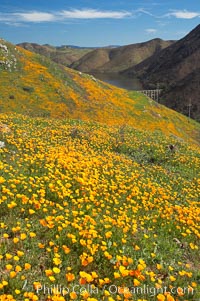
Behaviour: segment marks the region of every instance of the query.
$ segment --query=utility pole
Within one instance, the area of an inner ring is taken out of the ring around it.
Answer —
[[[189,98],[188,111],[188,117],[191,118],[191,109],[192,103],[191,102],[191,98]]]
[[[156,92],[157,90],[156,96],[156,100],[158,104],[159,100],[159,83],[157,83],[157,87]]]

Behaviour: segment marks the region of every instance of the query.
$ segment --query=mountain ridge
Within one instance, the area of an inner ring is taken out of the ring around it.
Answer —
[[[47,44],[42,45],[35,43],[23,42],[16,45],[30,51],[43,55],[51,59],[57,63],[58,63],[62,64],[66,66],[70,66],[73,62],[79,59],[88,52],[92,51],[93,49],[94,48],[78,47],[74,47],[70,45],[54,46]]]
[[[44,45],[40,45],[35,43],[31,43],[25,42],[16,45],[26,49],[49,57],[56,62],[60,63],[73,69],[78,70],[82,72],[89,73],[93,71],[108,72],[118,72],[122,71],[128,67],[126,66],[134,65],[152,55],[153,52],[158,53],[162,49],[170,45],[175,42],[173,40],[165,41],[161,39],[157,38],[145,42],[126,45],[121,46],[111,45],[103,47],[83,47],[68,45],[57,46],[57,47],[46,44]],[[73,51],[70,54],[70,48]],[[66,49],[66,52],[62,51]]]
[[[133,44],[117,47],[112,49],[108,49],[104,48],[94,50],[88,53],[70,65],[71,68],[84,72],[88,73],[93,72],[120,72],[124,70],[129,66],[134,66],[154,54],[159,52],[162,49],[171,45],[175,41],[165,41],[161,39],[157,38],[156,39],[150,40],[146,42]]]

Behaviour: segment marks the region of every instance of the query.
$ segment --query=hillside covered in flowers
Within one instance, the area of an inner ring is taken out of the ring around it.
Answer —
[[[172,135],[188,141],[200,140],[200,128],[199,124],[192,121],[189,122],[187,118],[178,113],[156,103],[137,92],[130,92],[115,87],[100,81],[89,75],[78,72],[55,63],[45,57],[30,52],[1,40],[0,41],[0,112],[13,112],[22,113],[34,117],[67,118],[98,122],[110,125],[130,125],[136,128],[143,129],[147,129],[151,131],[157,130],[163,132],[167,135]]]
[[[87,75],[56,65],[47,59],[13,46],[1,40],[0,51],[0,109],[0,282],[0,301],[152,301],[195,301],[200,299],[200,267],[199,263],[200,233],[200,210],[199,206],[200,186],[200,173],[199,124],[181,115],[158,104],[138,93],[115,88]]]
[[[98,300],[159,300],[198,300],[199,278],[199,207],[200,183],[199,179],[200,161],[199,148],[171,138],[167,138],[161,133],[150,133],[144,130],[136,130],[129,126],[105,126],[98,123],[25,117],[21,115],[2,115],[2,127],[1,140],[5,143],[0,147],[1,163],[1,209],[0,213],[1,217],[1,300],[44,300],[48,301],[79,300],[93,301]],[[168,148],[171,143],[176,144],[175,151]]]

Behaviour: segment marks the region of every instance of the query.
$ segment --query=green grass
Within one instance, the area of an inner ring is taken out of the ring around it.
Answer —
[[[131,290],[147,286],[155,293],[156,287],[179,288],[190,287],[195,290],[182,296],[173,291],[169,300],[190,300],[197,301],[199,297],[199,197],[200,193],[199,186],[200,156],[199,148],[173,138],[165,136],[161,133],[135,129],[130,126],[107,126],[96,123],[73,120],[62,120],[26,117],[22,115],[1,115],[1,123],[7,126],[7,132],[1,131],[0,141],[5,142],[5,147],[0,149],[1,189],[1,235],[1,265],[2,277],[0,285],[2,301],[10,293],[15,300],[47,300],[48,294],[36,289],[37,282],[47,286],[59,285],[70,289],[75,285],[80,285],[80,281],[95,285],[96,291],[83,299],[88,301],[95,300],[167,300],[159,290],[155,294],[139,293],[128,298],[121,293],[107,295],[103,288],[118,286]],[[63,299],[50,293],[49,300],[59,301]],[[177,144],[174,152],[169,149],[170,143]],[[67,294],[64,300],[72,300],[76,296]],[[83,300],[77,293],[76,300]]]

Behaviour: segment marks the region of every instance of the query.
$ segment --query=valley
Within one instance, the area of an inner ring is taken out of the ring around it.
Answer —
[[[77,49],[66,46],[58,47],[44,46],[27,43],[22,43],[20,46],[44,55],[51,58],[56,62],[81,72],[92,74],[100,79],[124,89],[133,90],[138,90],[138,88],[151,89],[155,89],[158,83],[163,91],[161,98],[163,104],[187,116],[188,116],[188,106],[191,105],[191,118],[200,121],[200,108],[198,95],[200,87],[199,82],[199,54],[200,34],[200,25],[179,41],[164,41],[160,39],[154,39],[146,42],[116,47],[90,48]]]
[[[94,76],[96,78],[100,80],[110,84],[114,86],[128,90],[142,90],[142,84],[138,78],[136,76],[135,78],[133,77],[130,78],[122,75],[118,73],[108,73],[94,72],[89,73]]]

